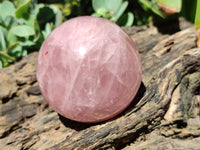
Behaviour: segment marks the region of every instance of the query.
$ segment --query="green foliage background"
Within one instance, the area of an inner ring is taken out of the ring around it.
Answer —
[[[59,25],[63,22],[71,18],[79,16],[90,15],[95,16],[102,17],[111,21],[121,26],[143,25],[147,25],[151,22],[153,17],[165,19],[166,17],[159,7],[157,2],[160,2],[168,6],[174,7],[178,10],[175,16],[178,17],[182,15],[183,16],[196,24],[196,28],[200,26],[200,12],[200,8],[197,7],[197,1],[200,5],[200,0],[180,0],[110,0],[43,0],[2,0],[0,3],[0,68],[5,67],[14,62],[18,60],[29,53],[34,51],[38,51],[40,47],[43,42],[53,29]]]

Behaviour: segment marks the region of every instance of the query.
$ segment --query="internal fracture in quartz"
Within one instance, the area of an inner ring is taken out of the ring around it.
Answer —
[[[65,22],[54,30],[44,42],[40,50],[38,58],[37,71],[37,77],[41,91],[47,102],[60,114],[69,119],[81,122],[100,122],[112,118],[124,110],[131,102],[135,96],[139,88],[141,81],[141,66],[140,57],[136,48],[133,42],[123,30],[115,24],[102,18],[85,16],[83,17],[78,17]]]

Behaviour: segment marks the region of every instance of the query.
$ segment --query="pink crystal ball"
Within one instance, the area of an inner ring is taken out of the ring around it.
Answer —
[[[107,20],[101,18],[88,16],[84,16],[71,19],[58,26],[48,37],[44,42],[39,52],[37,67],[37,77],[40,89],[45,99],[58,113],[67,118],[75,121],[88,123],[104,121],[115,116],[121,112],[131,103],[137,92],[141,83],[141,63],[138,51],[135,45],[129,36],[117,25]]]

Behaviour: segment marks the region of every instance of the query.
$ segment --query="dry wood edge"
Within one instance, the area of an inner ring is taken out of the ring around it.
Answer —
[[[142,83],[140,90],[139,97],[135,100],[140,102],[135,106],[135,102],[122,114],[112,120],[98,124],[88,125],[84,125],[77,123],[71,123],[68,119],[65,127],[61,127],[61,131],[57,132],[67,137],[63,140],[57,139],[55,146],[52,137],[49,139],[50,145],[40,142],[42,133],[47,133],[52,134],[51,128],[56,128],[61,126],[56,113],[55,113],[49,108],[42,112],[36,113],[42,100],[42,96],[35,97],[33,102],[29,102],[32,96],[25,96],[27,105],[30,106],[22,115],[16,113],[16,116],[19,115],[15,121],[5,122],[4,130],[6,130],[2,137],[1,142],[10,147],[17,145],[23,144],[21,149],[32,148],[39,146],[41,144],[46,145],[44,149],[48,147],[52,147],[49,149],[91,149],[104,148],[113,146],[119,148],[135,139],[140,134],[144,132],[151,132],[158,124],[163,117],[167,110],[173,93],[181,83],[183,78],[194,72],[199,72],[199,49],[189,50],[197,45],[194,44],[196,38],[193,29],[187,29],[169,37],[162,41],[163,37],[159,35],[155,28],[150,28],[136,35],[131,36],[137,43],[145,43],[144,47],[146,51],[142,55],[145,68],[143,68],[144,86]],[[27,84],[32,89],[30,93],[30,89],[25,92],[31,94],[33,90],[31,86],[37,85],[35,75],[35,59],[32,59],[38,57],[35,53],[31,59],[31,63],[29,62],[28,57],[20,63],[0,71],[3,75],[8,74],[10,82],[15,89],[12,89],[11,94],[7,93],[6,100],[9,99],[8,103],[2,104],[2,107],[8,106],[12,104],[13,108],[7,107],[14,110],[15,102],[19,103],[23,102],[23,96],[14,95],[24,91]],[[21,133],[21,129],[23,130],[31,126],[28,123],[33,124],[34,130],[31,134]],[[162,53],[156,53],[165,48],[166,46],[170,46],[171,51]],[[10,110],[6,112],[6,118],[13,118],[13,113],[9,114]],[[23,120],[23,117],[27,117],[35,115],[32,119]],[[46,119],[53,121],[43,124],[42,120]],[[150,41],[153,40],[155,44],[158,43],[156,47],[151,43],[145,41]],[[150,61],[154,64],[153,69],[151,64],[147,65]],[[8,84],[0,85],[5,87]],[[172,40],[174,42],[169,45]],[[199,86],[198,82],[195,86]],[[145,87],[146,85],[146,92],[144,91]],[[36,121],[38,117],[40,121]],[[153,47],[153,52],[150,51]],[[62,122],[63,117],[60,117]],[[178,59],[177,56],[181,56]],[[18,69],[19,66],[22,69]],[[23,109],[25,108],[20,105]],[[177,59],[173,61],[176,57]]]
[[[146,129],[151,130],[161,117],[162,118],[166,111],[171,99],[173,92],[180,83],[184,76],[200,71],[200,49],[191,49],[184,54],[168,64],[151,80],[151,84],[147,87],[146,86],[146,91],[143,97],[133,110],[130,109],[122,116],[106,123],[100,126],[92,127],[79,131],[79,134],[75,134],[71,136],[66,138],[63,142],[52,147],[49,149],[93,149],[111,147],[119,147],[119,141],[121,146],[122,145],[129,142],[137,136],[141,129]]]

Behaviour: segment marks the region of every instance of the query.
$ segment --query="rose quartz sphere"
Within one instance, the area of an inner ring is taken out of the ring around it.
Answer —
[[[131,39],[119,26],[107,20],[101,18],[88,16],[74,18],[65,22],[54,30],[43,43],[39,53],[37,67],[37,77],[40,89],[45,99],[58,113],[67,118],[75,121],[88,123],[104,121],[115,116],[121,112],[131,103],[137,92],[141,83],[141,63],[139,54],[136,47]]]

